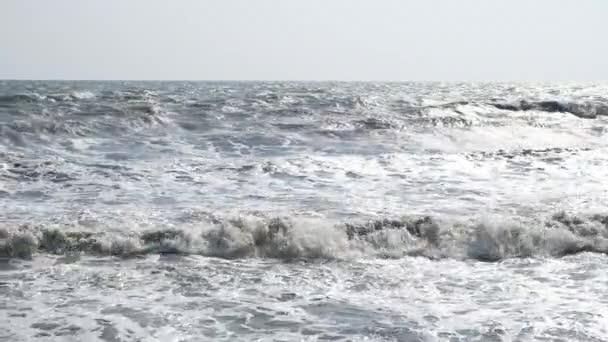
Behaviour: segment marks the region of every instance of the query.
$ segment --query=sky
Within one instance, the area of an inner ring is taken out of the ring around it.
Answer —
[[[604,0],[167,0],[0,0],[0,79],[85,79],[188,80],[317,80],[436,81],[608,81],[608,1]]]

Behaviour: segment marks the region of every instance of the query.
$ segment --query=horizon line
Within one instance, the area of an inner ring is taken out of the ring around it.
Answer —
[[[225,82],[240,82],[244,83],[265,82],[272,83],[276,82],[315,83],[607,83],[608,79],[602,80],[429,80],[349,80],[327,79],[96,79],[54,78],[42,78],[38,79],[32,78],[0,78],[0,81],[13,81],[48,82],[52,81],[59,82],[211,82],[216,82],[220,83]]]

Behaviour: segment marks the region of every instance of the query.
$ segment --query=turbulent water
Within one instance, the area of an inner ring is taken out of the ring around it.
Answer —
[[[83,341],[318,340],[421,341],[607,341],[608,332],[608,84],[495,84],[381,83],[32,82],[0,81],[0,341],[64,340]]]

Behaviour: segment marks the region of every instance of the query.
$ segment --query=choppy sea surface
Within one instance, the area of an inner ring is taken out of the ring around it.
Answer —
[[[608,84],[552,84],[224,82],[80,82],[0,81],[0,341],[325,341],[608,341]]]

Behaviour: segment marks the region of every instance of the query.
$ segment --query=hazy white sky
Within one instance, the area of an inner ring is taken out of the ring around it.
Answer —
[[[0,78],[41,79],[183,79],[206,80],[489,80],[608,80],[608,1],[602,0],[165,0],[0,0]]]

